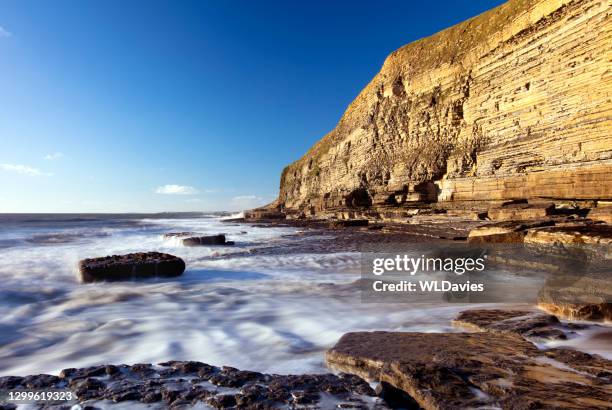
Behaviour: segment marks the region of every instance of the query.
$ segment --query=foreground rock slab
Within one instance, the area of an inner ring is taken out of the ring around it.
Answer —
[[[148,252],[144,253],[134,253],[123,255],[115,255],[96,258],[84,259],[79,262],[79,270],[82,281],[86,283],[101,281],[116,281],[129,280],[141,278],[164,277],[174,277],[179,276],[185,271],[185,262],[180,258],[170,254],[155,252]]]
[[[330,222],[329,225],[330,228],[335,228],[356,227],[361,227],[368,226],[369,222],[367,219],[349,219],[347,220],[338,220]]]
[[[358,332],[345,334],[333,348],[327,352],[326,359],[330,367],[355,374],[368,379],[383,382],[403,391],[425,409],[449,409],[482,407],[507,409],[550,408],[579,409],[600,409],[611,408],[612,388],[610,373],[612,362],[599,357],[581,353],[579,359],[565,359],[575,352],[569,349],[555,349],[552,355],[547,355],[532,344],[518,335],[485,333],[442,333]],[[584,371],[585,366],[589,368],[589,372]]]
[[[64,369],[59,376],[39,375],[20,377],[10,376],[0,377],[0,390],[33,389],[68,389],[75,393],[80,404],[92,408],[104,408],[104,401],[123,402],[129,409],[131,404],[144,403],[157,408],[189,408],[203,405],[214,408],[264,409],[287,408],[365,408],[384,409],[388,408],[365,381],[356,376],[344,374],[290,375],[273,375],[241,370],[230,367],[217,367],[194,361],[171,361],[154,365],[150,364],[120,365],[107,365],[76,369]]]

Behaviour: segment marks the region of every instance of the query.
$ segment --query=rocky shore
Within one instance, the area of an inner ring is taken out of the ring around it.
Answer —
[[[160,363],[110,364],[77,369],[65,369],[57,375],[0,376],[0,391],[43,390],[69,390],[78,397],[70,403],[36,403],[37,408],[67,408],[78,403],[82,408],[101,409],[117,405],[134,406],[138,403],[156,408],[235,408],[240,409],[304,408],[315,409],[347,408],[374,409],[398,408],[448,409],[463,408],[549,408],[592,409],[609,408],[612,401],[612,361],[567,347],[549,347],[575,338],[577,332],[603,329],[601,337],[612,337],[605,325],[560,320],[558,316],[538,311],[535,306],[531,309],[467,309],[460,312],[452,322],[458,332],[432,333],[378,331],[347,333],[325,354],[326,365],[336,373],[287,375],[268,374],[229,367],[218,367],[196,361],[172,361]],[[481,219],[454,218],[449,222],[449,214],[431,212],[417,223],[401,223],[372,218],[336,219],[233,219],[224,223],[277,227],[285,225],[304,228],[296,235],[317,238],[280,249],[271,244],[270,255],[284,253],[359,251],[362,245],[370,243],[447,245],[459,243],[475,245],[469,238],[499,233],[499,227],[511,227],[525,237],[533,230],[576,224],[587,227],[592,225],[600,236],[606,234],[607,225],[583,217],[551,216],[533,221],[507,221],[503,224]],[[184,262],[175,256],[153,252],[83,260],[80,267],[100,280],[107,272],[114,281],[124,272],[123,280],[139,279],[133,273],[141,270],[148,275],[156,271],[155,264],[166,263],[184,270]],[[561,315],[561,319],[572,318],[607,319],[608,304],[591,303],[581,305],[579,314]],[[179,232],[166,234],[165,239],[204,238],[193,232]],[[524,256],[515,255],[513,250],[504,254],[501,263],[507,264],[512,258],[520,258],[523,264],[528,262]],[[227,245],[225,237],[221,234],[207,237],[217,246]],[[264,246],[247,252],[265,255],[268,249]],[[567,305],[553,304],[547,310],[568,309]],[[5,401],[0,408],[11,409],[15,406]],[[521,247],[533,247],[523,241]],[[230,257],[239,257],[239,251]]]
[[[78,369],[65,369],[58,375],[0,376],[0,391],[39,390],[70,390],[78,397],[71,403],[39,403],[38,408],[64,409],[76,403],[87,409],[106,408],[114,404],[141,403],[159,407],[180,409],[203,405],[209,408],[264,409],[298,408],[319,409],[345,408],[364,409],[413,408],[433,409],[482,408],[524,409],[532,408],[602,409],[612,407],[612,361],[568,348],[538,349],[531,341],[564,339],[576,329],[594,325],[579,325],[561,322],[554,316],[533,311],[482,309],[462,311],[453,323],[471,332],[453,333],[359,332],[346,334],[327,352],[326,360],[329,367],[342,373],[291,375],[266,374],[227,367],[217,367],[194,361],[172,361],[156,364],[104,365]],[[13,409],[15,405],[5,402],[0,408]]]

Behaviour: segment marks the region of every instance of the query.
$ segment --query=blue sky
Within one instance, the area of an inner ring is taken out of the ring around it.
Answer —
[[[357,2],[299,1],[63,1],[0,0],[0,212],[140,212],[241,209],[269,202],[277,196],[280,172],[334,126],[347,106],[377,72],[386,56],[397,48],[503,3],[499,0],[418,2],[406,1]]]

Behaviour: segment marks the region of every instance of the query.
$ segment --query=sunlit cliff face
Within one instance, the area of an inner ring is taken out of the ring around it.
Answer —
[[[388,57],[379,73],[348,108],[337,127],[316,144],[304,157],[287,167],[282,174],[279,201],[285,208],[317,211],[337,207],[351,207],[350,198],[361,189],[373,205],[399,205],[412,201],[496,200],[543,197],[567,199],[610,198],[612,194],[606,175],[612,170],[611,127],[606,118],[612,107],[607,97],[612,90],[612,81],[605,81],[608,64],[606,54],[610,39],[607,28],[606,5],[593,0],[578,2],[543,0],[534,2],[516,1],[509,2],[480,16],[399,49]]]

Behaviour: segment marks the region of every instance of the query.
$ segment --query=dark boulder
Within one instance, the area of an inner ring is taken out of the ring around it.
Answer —
[[[215,235],[195,237],[190,237],[183,240],[183,246],[191,246],[214,245],[234,245],[234,241],[226,241],[226,238],[224,234],[219,234]]]
[[[114,281],[129,280],[139,278],[164,277],[174,277],[179,276],[185,271],[185,263],[181,258],[168,254],[156,252],[147,252],[145,253],[135,253],[123,255],[115,255],[97,258],[86,259],[79,261],[79,271],[81,276],[81,280],[86,283],[100,281]]]
[[[367,219],[351,219],[347,220],[337,220],[330,222],[329,227],[332,228],[359,227],[361,227],[368,226],[369,222]]]

